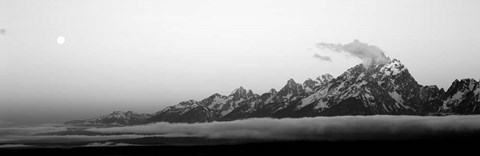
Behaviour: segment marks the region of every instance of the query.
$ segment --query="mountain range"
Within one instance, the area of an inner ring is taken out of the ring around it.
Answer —
[[[75,120],[66,122],[65,124],[72,125],[93,126],[113,126],[132,125],[142,123],[147,119],[151,117],[151,114],[141,114],[135,113],[131,111],[124,112],[122,111],[115,111],[110,114],[106,115],[100,117],[87,120]]]
[[[236,88],[229,96],[216,93],[200,101],[192,100],[184,101],[159,111],[153,114],[139,114],[130,111],[126,112],[116,111],[111,114],[88,120],[80,120],[65,122],[70,125],[131,125],[157,122],[188,123],[236,120],[240,119],[265,117],[276,118],[293,118],[323,116],[358,115],[438,115],[461,114],[480,114],[480,91],[479,81],[472,79],[455,80],[447,90],[441,89],[434,85],[426,86],[418,84],[407,68],[398,59],[391,59],[385,63],[374,63],[369,66],[359,64],[349,69],[338,77],[334,77],[329,74],[322,75],[314,79],[308,79],[301,83],[297,83],[292,79],[288,80],[285,86],[278,91],[274,89],[262,94],[256,94],[242,87]]]

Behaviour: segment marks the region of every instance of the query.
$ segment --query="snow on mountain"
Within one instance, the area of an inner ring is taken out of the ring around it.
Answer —
[[[318,85],[319,82],[311,79],[310,78],[306,80],[303,84],[303,88],[304,88],[306,93],[310,93],[314,92],[314,88]]]
[[[167,120],[161,117],[166,115],[171,116],[175,116],[179,117],[184,116],[184,114],[190,115],[191,114],[206,114],[209,116],[206,118],[202,118],[199,120],[191,120],[191,122],[196,122],[211,121],[220,119],[229,114],[236,109],[242,108],[244,112],[245,111],[250,112],[254,110],[257,106],[256,105],[260,96],[258,94],[254,94],[253,91],[244,89],[243,87],[239,87],[233,91],[227,96],[221,95],[217,93],[210,96],[198,102],[193,100],[185,102],[182,102],[174,107],[175,109],[168,107],[161,111],[157,113],[152,117],[151,121],[162,121]],[[204,108],[202,109],[194,109],[197,107]]]
[[[316,79],[319,83],[319,86],[324,85],[331,81],[333,78],[333,76],[329,74],[325,74],[323,75],[322,75],[316,78]]]
[[[247,91],[247,90],[242,87],[240,87],[236,89],[228,96],[224,96],[218,95],[214,100],[210,102],[208,99],[202,100],[202,105],[209,107],[219,112],[221,117],[226,115],[233,111],[233,110],[242,106],[248,105],[249,109],[254,109],[256,103],[251,100],[259,97],[259,95],[255,94],[250,90]]]
[[[384,64],[372,66],[369,68],[365,68],[361,65],[358,65],[348,70],[336,78],[332,79],[314,93],[303,99],[296,109],[301,109],[309,105],[314,105],[312,107],[317,114],[321,114],[328,109],[348,99],[351,99],[359,103],[359,106],[370,109],[369,111],[379,114],[383,114],[405,112],[407,111],[414,112],[413,105],[413,101],[418,101],[419,96],[414,92],[419,86],[401,62],[395,59]],[[368,114],[366,113],[357,112],[361,114]]]
[[[480,114],[480,87],[478,80],[470,79],[455,80],[446,92],[436,86],[423,86],[418,84],[405,66],[397,59],[390,59],[381,63],[376,63],[366,66],[359,64],[349,69],[337,77],[328,74],[322,75],[314,79],[307,79],[301,84],[290,79],[278,92],[274,89],[260,95],[254,93],[241,87],[234,90],[227,96],[216,93],[200,101],[190,100],[181,102],[176,105],[170,106],[152,115],[131,115],[134,113],[127,113],[115,112],[97,119],[76,121],[71,123],[82,123],[86,124],[107,123],[123,124],[142,123],[136,121],[153,122],[182,122],[187,123],[235,120],[256,117],[272,117],[276,118],[293,117],[352,115],[372,115],[379,114],[402,115],[456,114]]]
[[[274,89],[272,89],[268,92],[263,94],[262,95],[260,98],[261,102],[265,103],[263,104],[267,104],[271,103],[276,96],[278,92]]]
[[[445,94],[445,98],[441,107],[439,110],[441,112],[453,113],[472,114],[480,113],[480,107],[477,106],[480,105],[480,98],[479,91],[480,86],[479,84],[480,82],[473,79],[463,79],[461,80],[455,80]]]
[[[64,124],[72,125],[93,126],[105,126],[132,125],[145,123],[146,119],[151,117],[151,115],[149,114],[140,114],[130,111],[125,112],[121,111],[115,111],[107,115],[101,116],[100,117],[86,120],[76,120],[67,122]]]
[[[295,98],[299,98],[297,97],[305,94],[305,90],[304,90],[302,85],[297,83],[292,79],[291,79],[289,80],[288,80],[286,85],[279,91],[277,95],[278,99],[279,100],[283,102],[289,101]]]
[[[304,88],[305,92],[305,93],[310,94],[315,92],[320,87],[326,84],[332,80],[333,78],[333,76],[329,74],[325,74],[316,78],[315,80],[311,79],[310,78],[305,81],[304,82],[302,86]]]

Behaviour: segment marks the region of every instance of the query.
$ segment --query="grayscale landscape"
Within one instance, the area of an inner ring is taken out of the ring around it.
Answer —
[[[480,2],[469,0],[450,1],[446,0],[407,1],[387,0],[323,0],[319,1],[261,0],[194,1],[104,0],[94,1],[0,0],[0,153],[64,155],[218,155],[283,154],[294,155],[315,152],[340,154],[357,151],[367,151],[380,154],[386,151],[404,154],[427,152],[431,154],[457,154],[473,151],[480,143],[480,28]]]

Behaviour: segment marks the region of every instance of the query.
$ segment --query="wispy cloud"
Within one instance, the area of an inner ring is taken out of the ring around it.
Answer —
[[[327,61],[332,62],[331,58],[328,56],[322,56],[318,54],[314,54],[313,57],[316,58],[317,58],[321,61]]]
[[[354,40],[353,42],[346,44],[341,44],[323,43],[319,43],[317,44],[317,48],[322,49],[327,49],[331,50],[335,52],[344,52],[348,54],[353,57],[361,59],[363,61],[363,65],[366,67],[370,66],[372,64],[382,64],[388,62],[389,60],[381,49],[376,46],[367,44],[368,43],[363,43],[358,40]]]

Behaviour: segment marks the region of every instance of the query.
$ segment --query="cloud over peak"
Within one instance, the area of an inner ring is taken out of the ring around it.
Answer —
[[[362,60],[365,67],[367,67],[373,64],[383,64],[387,63],[390,59],[386,56],[382,50],[376,46],[361,42],[358,40],[354,40],[353,42],[346,44],[321,43],[317,43],[316,47],[320,49],[327,49],[336,52],[341,52],[346,53],[349,55]]]

